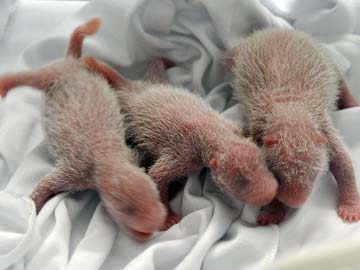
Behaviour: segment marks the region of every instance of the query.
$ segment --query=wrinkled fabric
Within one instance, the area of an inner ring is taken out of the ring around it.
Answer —
[[[360,224],[345,224],[336,214],[337,189],[334,179],[328,171],[319,176],[309,199],[301,209],[289,212],[284,222],[279,226],[256,226],[257,207],[229,199],[218,190],[207,170],[189,177],[183,191],[179,192],[172,202],[173,209],[184,217],[181,222],[165,232],[156,233],[149,241],[142,243],[133,240],[114,224],[105,211],[96,193],[89,191],[59,194],[46,204],[36,219],[24,209],[24,197],[28,196],[37,183],[54,167],[47,150],[41,123],[41,119],[44,97],[38,90],[20,86],[0,102],[0,188],[15,200],[13,205],[0,199],[0,209],[8,208],[6,213],[12,213],[9,225],[2,228],[4,216],[0,210],[0,257],[5,255],[5,267],[11,265],[8,269],[150,269],[266,269],[273,261],[293,253],[300,254],[308,248],[315,248],[319,245],[331,245],[352,237],[360,236]],[[98,34],[85,40],[84,54],[93,55],[104,60],[131,79],[141,78],[144,73],[147,61],[155,56],[169,57],[177,64],[167,72],[172,83],[184,85],[210,103],[213,108],[236,122],[240,121],[240,111],[233,100],[228,83],[230,79],[222,63],[224,50],[237,44],[241,37],[245,37],[255,30],[267,27],[294,27],[308,32],[328,48],[334,60],[345,75],[352,93],[360,100],[360,63],[358,26],[359,8],[358,1],[332,0],[313,1],[295,0],[280,1],[270,0],[148,0],[94,0],[72,14],[45,35],[30,42],[24,52],[20,55],[18,69],[34,68],[63,57],[70,35],[75,27],[95,16],[101,16],[102,25]],[[360,182],[360,128],[358,124],[360,116],[360,107],[334,113],[334,120],[348,147],[356,171],[356,175]],[[18,237],[9,238],[7,234],[11,233],[10,224],[21,224],[18,230]]]
[[[7,25],[12,13],[14,12],[18,3],[18,1],[16,0],[2,0],[0,3],[0,40],[2,40]]]
[[[1,215],[0,232],[0,269],[4,269],[20,260],[24,254],[33,248],[36,243],[40,238],[37,229],[35,206],[31,199],[25,196],[21,197],[17,197],[7,192],[0,191],[0,211]]]

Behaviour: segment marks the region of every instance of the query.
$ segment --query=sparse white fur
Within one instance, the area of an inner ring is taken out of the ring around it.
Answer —
[[[5,96],[8,91],[19,85],[29,85],[46,92],[43,124],[48,142],[48,148],[55,162],[55,168],[41,180],[32,193],[31,197],[34,201],[37,213],[49,199],[58,193],[66,191],[77,191],[87,189],[94,189],[98,191],[106,209],[116,222],[137,239],[145,239],[162,226],[165,219],[165,209],[159,198],[159,193],[154,183],[148,175],[136,165],[135,157],[125,144],[125,137],[121,109],[117,101],[114,91],[100,74],[90,72],[80,57],[83,40],[87,35],[93,35],[98,31],[100,24],[100,18],[94,18],[76,28],[71,36],[66,58],[38,69],[22,72],[4,74],[0,76],[0,95]]]
[[[275,175],[279,182],[279,190],[277,198],[283,202],[293,207],[299,207],[309,195],[314,181],[320,171],[325,169],[330,160],[330,169],[338,182],[339,190],[338,213],[344,219],[350,221],[358,220],[360,216],[360,204],[352,164],[339,135],[332,123],[330,113],[337,108],[338,98],[341,94],[342,106],[352,106],[356,105],[348,91],[342,77],[325,48],[301,31],[282,29],[267,29],[258,31],[246,38],[240,40],[239,45],[230,50],[225,57],[225,64],[234,77],[231,84],[242,111],[244,119],[244,132],[249,136],[254,137],[258,144],[263,145],[262,150],[269,167]],[[269,213],[261,217],[260,224],[266,224],[269,220]],[[280,221],[282,213],[275,218],[276,223]]]

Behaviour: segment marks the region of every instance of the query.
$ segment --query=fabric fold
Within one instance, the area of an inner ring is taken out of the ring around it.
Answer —
[[[309,199],[303,207],[295,211],[289,211],[284,222],[280,226],[256,227],[256,216],[259,209],[226,197],[216,186],[208,169],[189,177],[185,186],[172,201],[172,208],[184,217],[181,222],[165,232],[158,232],[147,242],[141,243],[131,238],[115,225],[104,210],[97,194],[91,191],[60,194],[49,200],[37,218],[28,197],[35,185],[54,167],[47,149],[41,122],[43,94],[29,87],[22,87],[10,93],[7,98],[0,102],[0,189],[6,191],[0,192],[0,268],[7,267],[12,270],[85,269],[221,269],[264,269],[274,260],[321,244],[334,244],[342,238],[360,236],[360,224],[344,224],[336,214],[336,185],[330,173],[326,172],[320,176]],[[42,37],[29,41],[29,45],[20,58],[19,69],[39,67],[63,56],[72,30],[92,17],[99,16],[102,20],[102,27],[97,34],[86,39],[84,45],[84,54],[97,57],[107,62],[128,78],[137,79],[143,77],[148,59],[157,56],[168,57],[177,64],[167,72],[172,84],[181,84],[202,97],[227,118],[241,125],[241,112],[232,99],[229,83],[229,77],[223,64],[224,51],[258,29],[266,27],[294,27],[307,31],[326,46],[345,77],[353,94],[360,100],[360,78],[359,35],[356,31],[360,9],[352,9],[354,3],[359,6],[358,1],[330,0],[309,1],[297,0],[278,1],[272,0],[225,0],[220,4],[215,0],[93,0],[69,16],[50,32]],[[336,125],[344,138],[354,163],[357,179],[360,184],[360,129],[358,125],[360,110],[355,108],[334,113]]]

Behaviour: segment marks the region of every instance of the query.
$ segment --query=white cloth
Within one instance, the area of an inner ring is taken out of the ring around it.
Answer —
[[[0,3],[0,41],[2,38],[7,25],[9,18],[16,8],[18,0],[2,0]]]
[[[2,39],[0,38],[0,73],[16,69],[19,58],[24,50],[32,43],[37,41],[51,31],[58,25],[68,16],[76,11],[83,6],[87,2],[81,1],[42,1],[21,0],[17,5],[15,10],[8,21],[3,30]],[[1,7],[3,0],[0,0],[0,15],[3,11]]]
[[[46,204],[37,219],[14,211],[11,222],[17,224],[23,218],[40,232],[40,236],[27,238],[31,231],[22,229],[22,236],[28,243],[21,248],[19,239],[11,239],[6,253],[17,253],[17,260],[7,259],[6,265],[14,263],[9,269],[202,269],[267,269],[273,260],[286,256],[292,252],[301,253],[308,247],[315,247],[320,244],[335,244],[342,240],[360,235],[360,224],[344,224],[336,214],[336,185],[329,173],[320,176],[309,199],[301,209],[290,212],[280,226],[259,227],[254,224],[258,208],[227,199],[214,185],[208,172],[204,170],[201,174],[190,176],[184,189],[172,202],[173,208],[184,217],[181,222],[165,232],[158,233],[151,240],[139,244],[117,228],[105,212],[96,193],[90,192],[58,195]],[[70,35],[74,28],[95,15],[102,18],[101,32],[86,40],[84,53],[94,55],[107,61],[130,78],[141,78],[147,61],[154,56],[160,55],[174,60],[177,66],[168,72],[173,83],[181,83],[201,95],[218,111],[223,111],[228,118],[238,121],[239,117],[238,107],[234,106],[228,109],[231,95],[227,83],[229,79],[222,65],[223,49],[235,45],[239,37],[245,36],[255,29],[272,26],[287,27],[293,26],[309,32],[334,52],[334,58],[345,73],[352,92],[359,100],[360,66],[358,26],[359,9],[356,1],[330,0],[317,1],[233,0],[167,0],[94,0],[67,18],[49,33],[32,41],[20,58],[19,69],[37,67],[63,55]],[[43,97],[38,91],[23,87],[10,93],[0,104],[0,187],[14,196],[22,197],[28,195],[36,184],[53,166],[47,152],[40,120],[41,116]],[[360,116],[360,107],[334,113],[336,123],[348,146],[356,171],[356,175],[360,182],[360,129],[357,124]],[[20,199],[17,205],[0,205],[4,207],[24,208]],[[6,229],[0,231],[0,244],[6,236]],[[0,210],[0,225],[4,219]]]
[[[0,211],[1,215],[0,230],[0,269],[4,269],[16,262],[35,245],[39,237],[36,225],[36,214],[34,204],[30,198],[24,197],[17,198],[6,192],[0,190]]]

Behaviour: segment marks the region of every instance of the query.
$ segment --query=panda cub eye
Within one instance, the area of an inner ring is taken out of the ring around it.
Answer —
[[[244,188],[246,187],[248,183],[247,179],[243,178],[245,177],[239,176],[238,175],[237,182],[240,187],[240,188]]]
[[[136,213],[137,209],[135,205],[131,203],[125,203],[124,205],[120,207],[120,211],[127,215],[134,215]]]

